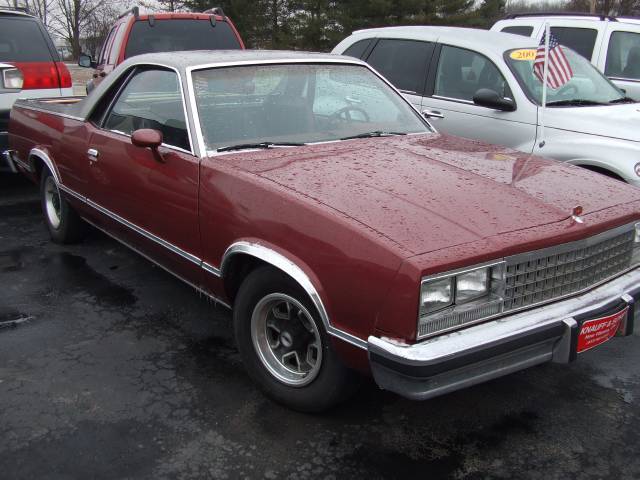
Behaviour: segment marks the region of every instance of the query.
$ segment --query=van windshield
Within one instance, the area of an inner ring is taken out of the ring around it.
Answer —
[[[547,105],[551,107],[556,106],[584,106],[616,103],[625,100],[625,95],[583,57],[569,48],[560,45],[570,66],[571,72],[571,79],[557,88],[548,87],[547,92]],[[538,104],[542,104],[542,98],[543,84],[535,74],[533,68],[536,49],[527,48],[507,51],[504,57],[528,96]]]
[[[214,27],[209,20],[191,19],[156,19],[153,25],[147,20],[140,20],[134,23],[125,50],[125,58],[146,53],[152,53],[173,51],[240,49],[241,47],[237,37],[228,23],[223,21],[217,21]]]

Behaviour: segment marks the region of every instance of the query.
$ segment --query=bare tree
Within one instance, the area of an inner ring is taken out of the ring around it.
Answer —
[[[80,39],[82,35],[91,22],[96,11],[100,8],[101,4],[100,0],[55,0],[55,5],[58,11],[57,20],[53,26],[54,31],[64,38],[68,42],[71,47],[73,57],[77,59],[81,51]]]

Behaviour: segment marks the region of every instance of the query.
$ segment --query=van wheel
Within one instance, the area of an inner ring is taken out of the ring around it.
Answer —
[[[54,242],[64,244],[77,242],[83,238],[86,233],[86,224],[77,214],[60,193],[58,185],[50,171],[46,167],[42,173],[40,185],[41,204],[45,222],[51,238]]]
[[[325,410],[348,398],[356,389],[359,382],[356,374],[344,366],[333,349],[317,312],[307,295],[294,281],[284,274],[270,267],[261,267],[250,274],[241,285],[235,301],[234,312],[234,325],[236,340],[246,369],[250,376],[269,397],[277,402],[296,410],[307,412],[317,412]]]

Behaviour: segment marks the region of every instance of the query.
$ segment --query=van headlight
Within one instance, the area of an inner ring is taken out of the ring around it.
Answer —
[[[420,299],[417,340],[419,339],[446,331],[496,315],[502,311],[505,286],[504,273],[505,275],[504,260],[494,263],[452,271],[445,274],[427,277],[423,278],[420,289]]]

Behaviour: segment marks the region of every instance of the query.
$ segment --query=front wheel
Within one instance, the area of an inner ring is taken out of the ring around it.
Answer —
[[[328,409],[347,398],[358,385],[356,374],[344,366],[333,349],[316,310],[306,294],[294,281],[284,274],[270,267],[262,267],[251,273],[243,283],[236,298],[234,312],[234,326],[237,343],[247,371],[252,378],[270,398],[293,409],[309,412],[316,412]]]
[[[86,231],[86,225],[61,194],[58,185],[50,171],[45,168],[42,173],[40,185],[41,204],[45,222],[51,238],[54,242],[63,244],[76,242],[82,239]]]

